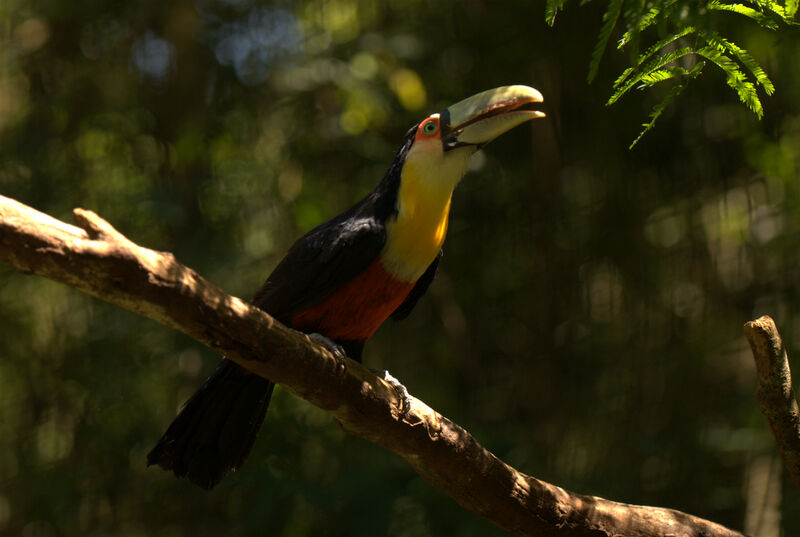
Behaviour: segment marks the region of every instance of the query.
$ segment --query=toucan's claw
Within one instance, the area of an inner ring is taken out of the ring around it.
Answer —
[[[391,385],[394,388],[400,399],[400,417],[403,418],[409,412],[411,405],[411,397],[405,386],[387,370],[376,370],[375,374]]]
[[[335,356],[341,360],[344,360],[346,357],[346,353],[343,347],[339,345],[335,342],[329,338],[319,333],[312,333],[307,335],[312,341],[328,348]]]

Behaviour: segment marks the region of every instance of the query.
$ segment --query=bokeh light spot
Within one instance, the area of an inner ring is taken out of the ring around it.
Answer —
[[[389,82],[391,88],[404,108],[412,111],[421,109],[426,103],[427,99],[425,87],[421,79],[417,73],[409,69],[402,68],[395,71],[391,76]]]

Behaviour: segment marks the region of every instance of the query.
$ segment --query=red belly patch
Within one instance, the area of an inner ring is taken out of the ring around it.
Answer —
[[[387,272],[378,258],[359,275],[322,302],[312,308],[291,317],[291,324],[293,328],[306,332],[316,332],[334,340],[349,341],[366,341],[388,317],[392,314],[408,295],[415,283],[398,280]]]

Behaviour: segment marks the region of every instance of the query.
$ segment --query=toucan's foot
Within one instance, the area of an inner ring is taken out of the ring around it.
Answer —
[[[307,335],[311,340],[326,347],[338,358],[344,360],[346,356],[346,353],[343,347],[339,345],[329,338],[319,333],[312,333]]]
[[[376,375],[380,377],[391,385],[395,389],[401,400],[401,414],[404,416],[409,411],[411,404],[410,400],[411,396],[405,386],[396,378],[390,374],[388,370],[375,370]]]

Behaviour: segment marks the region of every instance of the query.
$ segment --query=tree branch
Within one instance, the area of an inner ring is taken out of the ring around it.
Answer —
[[[767,315],[745,324],[744,328],[745,334],[750,344],[756,365],[758,376],[758,384],[755,395],[772,431],[786,467],[796,486],[800,489],[800,411],[793,389],[788,357],[781,338],[773,319]]]
[[[411,396],[409,409],[401,408],[402,400],[391,386],[354,360],[340,360],[302,334],[280,324],[264,312],[227,294],[175,260],[173,255],[139,247],[94,213],[80,209],[73,211],[79,228],[61,222],[0,195],[0,258],[22,271],[43,275],[176,329],[330,413],[345,431],[373,442],[403,458],[423,478],[455,499],[461,506],[516,534],[547,536],[612,536],[643,537],[652,535],[741,537],[740,533],[711,522],[674,510],[617,503],[600,498],[572,493],[519,472],[483,448],[467,431]]]

